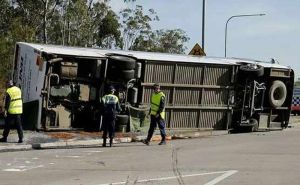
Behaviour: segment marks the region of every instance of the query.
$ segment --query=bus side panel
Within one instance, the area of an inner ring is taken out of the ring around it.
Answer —
[[[152,92],[151,85],[154,83],[160,83],[161,89],[166,94],[166,120],[168,128],[177,129],[227,129],[230,123],[232,106],[230,102],[231,89],[233,70],[234,66],[228,65],[222,65],[199,63],[191,63],[169,62],[167,61],[163,62],[145,61],[144,65],[142,81],[142,92],[141,100],[142,104],[149,105],[151,93]]]

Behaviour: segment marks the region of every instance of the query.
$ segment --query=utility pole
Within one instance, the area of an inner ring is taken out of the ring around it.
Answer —
[[[202,9],[203,7],[202,14],[202,47],[203,51],[205,51],[204,47],[204,43],[205,39],[204,41],[205,37],[205,8],[206,10],[205,4],[205,0],[203,0],[203,5]]]

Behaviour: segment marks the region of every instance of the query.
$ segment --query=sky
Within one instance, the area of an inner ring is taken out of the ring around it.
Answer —
[[[206,0],[205,29],[204,48],[207,56],[225,57],[225,26],[226,22],[230,17],[235,15],[256,14],[267,14],[264,16],[238,17],[230,19],[228,24],[227,33],[227,42],[226,46],[227,50],[227,57],[232,57],[254,59],[268,62],[273,58],[283,65],[291,67],[295,72],[296,79],[300,77],[300,0]],[[153,23],[152,30],[163,29],[183,29],[191,40],[186,44],[187,48],[186,53],[190,51],[196,43],[202,44],[202,10],[203,0],[136,0],[135,2],[125,3],[121,0],[111,0],[110,5],[114,11],[118,11],[124,8],[133,8],[137,5],[142,5],[145,10],[154,9],[159,17],[160,21]]]

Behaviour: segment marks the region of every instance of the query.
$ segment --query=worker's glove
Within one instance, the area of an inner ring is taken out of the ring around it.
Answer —
[[[5,109],[4,114],[5,119],[7,116],[7,111]]]

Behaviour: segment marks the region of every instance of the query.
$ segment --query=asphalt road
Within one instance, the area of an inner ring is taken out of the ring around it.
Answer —
[[[43,184],[48,185],[74,185],[131,184],[192,185],[281,185],[300,185],[300,125],[281,131],[234,134],[219,136],[194,139],[174,140],[169,142],[164,146],[158,146],[156,142],[147,147],[141,143],[118,144],[111,148],[95,148],[48,150],[38,150],[19,152],[14,152],[0,153],[0,184],[5,184],[14,185],[18,184],[27,185]]]

